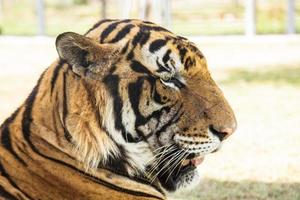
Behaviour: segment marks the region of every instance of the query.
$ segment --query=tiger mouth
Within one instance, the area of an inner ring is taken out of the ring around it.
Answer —
[[[198,166],[202,164],[204,160],[204,156],[200,156],[193,154],[189,154],[185,159],[175,163],[176,167],[174,168],[167,168],[167,170],[159,174],[158,173],[158,178],[163,187],[169,191],[175,191],[177,188],[177,183],[183,178],[188,176],[193,173],[193,172]],[[166,167],[166,165],[170,165],[171,164],[167,162],[169,161],[164,161],[166,162],[161,163],[160,168]]]
[[[184,167],[188,166],[186,165],[191,165],[196,167],[201,164],[204,160],[204,156],[197,156],[199,157],[195,157],[191,159],[186,159],[181,162],[181,166]]]

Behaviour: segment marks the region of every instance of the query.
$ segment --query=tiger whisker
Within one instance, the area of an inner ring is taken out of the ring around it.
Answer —
[[[182,169],[182,164],[178,169],[176,175],[178,175],[178,172],[179,174],[181,167]],[[188,151],[189,150],[186,150],[186,154]],[[188,154],[187,153],[187,155],[188,155]]]
[[[168,163],[170,162],[167,163],[167,164],[154,174],[151,181],[152,182],[157,178],[159,174],[164,174],[167,170],[168,169],[169,169]],[[179,154],[178,152],[175,158],[177,158],[177,157]],[[164,173],[161,173],[162,172]]]
[[[175,144],[169,144],[162,146],[155,149],[153,152],[158,152],[156,151],[160,150],[164,148],[169,148],[167,147],[171,146]]]
[[[173,155],[171,154],[164,158],[163,156],[168,152],[173,150],[175,148],[174,146],[170,148],[165,152],[165,153],[160,156],[158,161],[156,161],[156,162],[151,168],[149,171],[149,176],[153,175],[152,174],[156,169],[159,165],[171,156]]]
[[[163,155],[167,149],[171,147],[172,144],[170,145],[161,146],[165,148],[164,151],[162,151],[156,154],[150,159],[149,158],[149,162],[148,160],[146,164],[148,164],[152,162],[156,159],[160,157],[162,153]],[[157,149],[153,151],[157,151],[159,149],[163,149],[160,147]]]
[[[154,158],[155,159],[162,159],[164,154],[168,153],[168,152],[173,150],[175,147],[174,145],[168,145],[170,146],[166,146],[168,147],[166,148],[161,152],[155,155]]]
[[[164,153],[159,156],[159,160],[158,160],[155,162],[153,163],[155,163],[151,168],[149,172],[149,176],[150,175],[156,170],[157,166],[159,166],[161,163],[162,162],[171,156],[173,155],[171,154],[168,156],[164,158],[163,159],[163,155],[170,151],[171,151],[176,147],[172,146],[170,148],[164,151]]]
[[[173,172],[177,167],[180,163],[181,164],[182,159],[183,160],[187,159],[185,158],[190,154],[187,154],[187,151],[189,150],[185,150],[182,157],[177,161],[181,160],[180,162],[176,162],[178,163],[174,166],[171,167],[173,167],[173,171],[172,169],[166,180],[167,181],[170,177]],[[180,170],[182,166],[182,164],[179,169],[179,172]],[[177,172],[176,176],[178,174]]]
[[[169,168],[167,169],[172,169],[172,167],[175,163],[176,164],[178,163],[175,161],[177,161],[183,157],[184,155],[184,151],[182,150],[180,150],[176,155],[174,159],[169,161],[166,166]],[[170,165],[167,165],[172,162],[174,161],[175,162]],[[164,174],[168,171],[166,171],[161,174]],[[165,166],[164,168],[166,168]]]
[[[155,179],[161,172],[169,167],[168,164],[174,160],[178,158],[176,157],[179,156],[182,152],[182,150],[181,150],[174,155],[172,155],[172,154],[168,156],[164,159],[162,159],[164,160],[160,162],[162,162],[166,160],[171,156],[175,156],[173,158],[168,161],[168,163],[166,163],[166,165],[161,168],[154,176],[154,178],[153,176],[151,183],[154,179],[155,181]],[[164,171],[163,175],[165,173]]]

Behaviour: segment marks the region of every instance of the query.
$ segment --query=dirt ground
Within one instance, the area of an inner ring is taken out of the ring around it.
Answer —
[[[262,36],[250,38],[228,36],[226,37],[192,37],[191,39],[196,43],[206,56],[213,76],[219,84],[228,100],[231,104],[236,114],[238,122],[238,131],[225,142],[221,151],[207,156],[204,163],[200,166],[199,171],[202,176],[202,183],[193,190],[171,196],[175,200],[197,200],[201,199],[218,200],[236,200],[240,199],[253,200],[300,200],[300,81],[300,36],[285,37],[281,36]],[[42,71],[57,57],[53,38],[32,38],[0,37],[0,122],[11,114],[24,100],[34,85]]]

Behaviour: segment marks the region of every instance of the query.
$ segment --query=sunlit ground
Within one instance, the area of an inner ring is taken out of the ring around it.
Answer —
[[[239,199],[254,200],[295,200],[300,199],[300,57],[300,37],[294,37],[286,38],[273,36],[273,38],[262,37],[246,40],[241,37],[225,37],[191,38],[196,42],[207,57],[213,75],[219,84],[233,108],[236,114],[238,122],[238,131],[225,142],[221,151],[206,157],[205,162],[199,167],[202,175],[202,183],[193,190],[176,195],[172,199],[193,200],[235,200]],[[0,121],[2,121],[21,104],[37,80],[39,75],[56,57],[54,40],[50,38],[34,38],[30,39],[0,38]]]

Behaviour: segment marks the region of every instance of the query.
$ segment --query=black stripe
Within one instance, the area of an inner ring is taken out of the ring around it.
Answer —
[[[133,59],[134,55],[134,50],[133,49],[128,53],[127,57],[127,61],[128,59],[129,61]]]
[[[171,70],[165,67],[168,67],[168,65],[165,65],[165,66],[160,63],[157,57],[156,61],[156,65],[157,63],[158,68],[157,72],[163,72],[167,71],[170,72]]]
[[[134,138],[133,138],[131,134],[126,131],[122,122],[122,114],[123,102],[119,94],[119,83],[120,81],[118,76],[116,75],[109,75],[104,78],[104,82],[108,88],[108,89],[110,93],[113,98],[113,105],[115,121],[115,128],[120,131],[121,131],[123,137],[125,141],[130,143],[132,142],[136,142],[138,141]]]
[[[162,27],[158,26],[152,26],[146,25],[142,25],[143,28],[150,31],[162,32],[173,33],[168,30]]]
[[[19,112],[20,108],[19,108],[4,122],[1,128],[2,129],[1,142],[3,146],[4,147],[20,162],[24,165],[27,166],[27,165],[24,161],[15,151],[12,146],[10,134],[9,125],[12,123]]]
[[[128,174],[127,170],[126,165],[131,165],[128,163],[128,159],[126,151],[123,146],[120,145],[116,143],[114,144],[118,147],[119,153],[117,157],[115,156],[109,156],[103,167],[108,169],[113,172],[119,174],[126,176],[128,176]],[[113,140],[112,137],[111,139]]]
[[[154,41],[153,41],[150,45],[149,49],[151,53],[153,53],[158,50],[165,45],[166,45],[167,41],[167,40],[162,39],[158,39]]]
[[[4,198],[6,200],[19,200],[17,198],[11,195],[11,194],[6,191],[5,190],[0,184],[0,199]]]
[[[57,79],[59,75],[59,70],[60,70],[62,66],[65,62],[64,60],[60,59],[58,63],[53,72],[53,74],[51,80],[51,89],[50,91],[52,96],[52,94],[53,90]]]
[[[104,82],[108,88],[108,89],[110,93],[113,98],[113,102],[115,119],[115,127],[117,130],[121,130],[123,128],[121,114],[123,103],[121,98],[119,94],[119,76],[115,75],[109,75],[104,78]]]
[[[148,21],[143,21],[143,23],[147,24],[156,25],[152,22]]]
[[[140,44],[141,47],[147,42],[150,37],[150,33],[149,30],[146,30],[141,27],[139,31],[134,37],[132,41],[133,48],[136,47],[137,44]]]
[[[68,113],[68,104],[67,100],[68,102],[67,89],[67,77],[66,73],[68,72],[64,72],[63,77],[63,121],[64,135],[65,139],[69,142],[72,143],[72,137],[68,130],[67,131],[66,124],[66,120]]]
[[[189,49],[191,49],[191,51],[197,54],[201,59],[204,58],[203,54],[202,53],[197,47],[192,44],[189,44]]]
[[[153,97],[154,101],[155,101],[160,104],[164,104],[164,101],[162,101],[161,95],[158,93],[156,88],[154,88],[152,95],[153,93]]]
[[[147,30],[143,31],[143,29],[141,29],[143,34],[139,42],[139,43],[141,47],[145,44],[147,44],[145,43],[149,40],[150,36],[150,32]]]
[[[111,43],[115,43],[123,39],[130,31],[133,27],[136,27],[132,24],[129,24],[127,25],[120,30],[116,36],[114,36],[116,37],[109,42]]]
[[[136,72],[141,73],[147,74],[150,75],[152,74],[147,68],[146,66],[142,65],[139,61],[133,60],[130,66],[131,66],[131,69]]]
[[[103,31],[100,36],[100,43],[103,43],[104,41],[113,30],[115,30],[115,29],[119,24],[124,23],[130,22],[132,20],[122,20],[124,21],[119,21],[112,23],[106,28]]]
[[[18,190],[22,192],[27,198],[31,199],[31,197],[26,193],[20,189],[16,183],[12,180],[10,176],[6,171],[0,162],[0,172],[1,172],[0,174],[7,179],[10,184]]]
[[[132,48],[130,52],[127,56],[127,60],[132,60],[134,56],[134,50],[138,43],[139,45],[140,43],[140,47],[141,47],[148,41],[150,37],[150,33],[149,30],[143,28],[143,26],[142,26],[137,34],[133,37],[132,42]]]
[[[136,127],[137,127],[146,123],[147,122],[144,116],[140,114],[139,108],[140,100],[140,96],[142,92],[142,88],[144,83],[145,77],[139,77],[137,81],[128,85],[128,89],[129,99],[133,109],[134,113],[136,117]]]
[[[25,102],[25,109],[23,113],[22,125],[22,129],[24,138],[28,143],[32,149],[32,150],[37,151],[36,147],[33,145],[30,139],[30,128],[32,121],[32,110],[35,100],[41,81],[43,78],[45,71],[41,76],[36,85],[28,97]]]
[[[194,62],[190,56],[188,56],[185,61],[184,63],[184,67],[186,71],[187,70],[193,66],[194,64]]]
[[[165,64],[169,61],[170,57],[171,50],[169,49],[168,49],[163,57],[163,59],[162,59]]]
[[[177,36],[178,39],[185,40],[189,40],[186,38],[181,36]]]
[[[115,21],[111,19],[103,19],[105,20],[101,20],[95,24],[94,24],[92,28],[91,28],[84,34],[85,36],[95,29],[97,28],[102,24],[106,22]]]
[[[15,158],[21,163],[26,166],[27,166],[27,165],[23,159],[16,153],[12,146],[11,141],[10,132],[8,126],[5,126],[5,127],[2,132],[1,139],[1,141],[3,145],[3,147],[5,147],[14,157]]]
[[[129,46],[129,42],[127,42],[125,46],[122,48],[121,53],[121,54],[125,54]]]
[[[171,82],[175,85],[177,86],[175,87],[178,87],[180,89],[184,88],[186,86],[175,77],[173,77],[168,81]]]
[[[185,56],[187,52],[187,49],[182,47],[179,48],[179,52],[181,63],[183,63],[184,62]]]
[[[134,37],[133,36],[132,43],[133,47],[135,47],[141,39],[143,35],[142,31],[141,33],[141,28]]]

